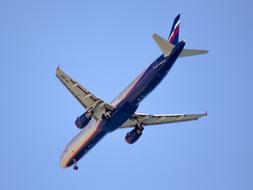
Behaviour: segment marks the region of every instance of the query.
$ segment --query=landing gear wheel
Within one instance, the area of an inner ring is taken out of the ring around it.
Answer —
[[[109,112],[105,112],[102,116],[102,119],[105,120],[109,119],[111,116],[111,111],[107,111]]]
[[[136,129],[137,134],[142,134],[143,128],[144,130],[143,124],[139,123],[141,124],[137,124],[135,127],[135,131]]]
[[[78,166],[75,165],[73,168],[74,170],[78,170]]]
[[[78,170],[77,162],[76,159],[73,159],[74,164],[73,168],[74,170]]]

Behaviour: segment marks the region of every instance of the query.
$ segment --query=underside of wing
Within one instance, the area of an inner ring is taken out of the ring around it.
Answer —
[[[153,115],[145,114],[135,113],[132,117],[125,122],[120,128],[130,128],[134,127],[138,124],[142,124],[143,126],[154,125],[164,124],[171,123],[196,120],[204,116],[207,116],[207,113],[199,114],[176,114],[158,115]]]
[[[92,112],[97,119],[99,119],[102,117],[101,116],[105,110],[113,110],[114,108],[113,106],[107,103],[100,99],[95,96],[80,84],[65,73],[58,67],[57,66],[56,75],[57,77],[72,94],[88,111],[92,111]]]

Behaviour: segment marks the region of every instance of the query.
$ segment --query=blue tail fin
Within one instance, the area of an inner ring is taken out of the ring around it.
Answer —
[[[179,40],[179,34],[180,18],[180,13],[174,20],[170,33],[169,37],[168,38],[169,42],[173,44],[173,45],[177,45],[177,44]]]

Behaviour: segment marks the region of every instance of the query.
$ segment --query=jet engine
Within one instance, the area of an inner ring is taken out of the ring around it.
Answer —
[[[125,139],[127,143],[132,144],[136,142],[140,137],[142,134],[143,129],[144,129],[142,125],[136,125],[134,129],[126,134]]]
[[[84,128],[88,123],[91,119],[92,117],[92,113],[90,112],[85,112],[85,113],[78,117],[77,118],[75,122],[76,127],[80,129]]]

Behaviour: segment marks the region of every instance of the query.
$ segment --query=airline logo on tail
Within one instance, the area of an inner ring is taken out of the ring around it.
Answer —
[[[180,13],[174,20],[170,33],[169,37],[168,38],[169,42],[174,45],[178,45],[177,44],[179,40],[179,34],[180,18]]]

